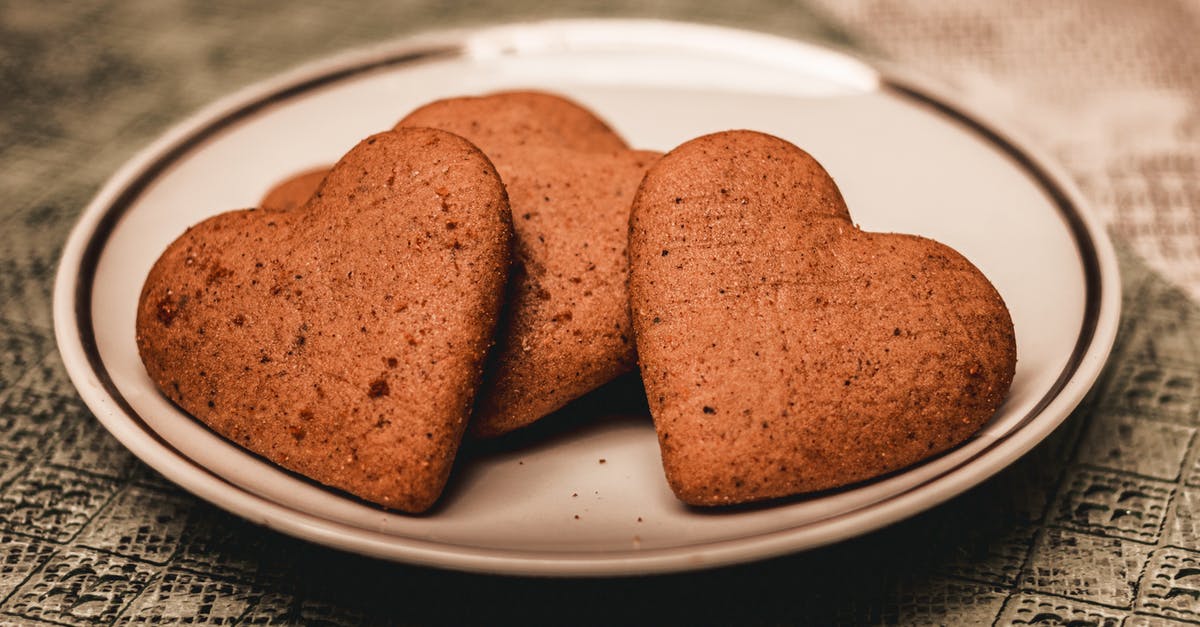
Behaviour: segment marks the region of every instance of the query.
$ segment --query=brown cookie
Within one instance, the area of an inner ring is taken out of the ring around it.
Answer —
[[[508,188],[513,215],[515,239],[513,266],[505,307],[505,322],[498,335],[495,359],[486,375],[470,430],[478,436],[497,436],[531,423],[618,376],[634,369],[636,362],[627,298],[627,252],[629,208],[634,194],[647,168],[661,155],[655,152],[626,150],[615,153],[567,153],[561,150],[524,151],[524,159],[498,163]]]
[[[585,152],[613,152],[628,149],[627,144],[606,123],[585,107],[564,97],[541,91],[505,91],[476,97],[461,97],[439,100],[416,109],[399,122],[398,126],[425,126],[450,131],[470,140],[496,163],[508,160],[511,152],[529,148],[539,149],[549,147]]]
[[[397,126],[441,128],[467,138],[483,150],[493,161],[502,160],[513,150],[553,147],[584,152],[614,152],[627,149],[627,144],[604,121],[579,104],[558,95],[536,91],[505,91],[481,96],[450,98],[432,102],[413,111]],[[278,183],[265,194],[258,206],[265,209],[286,210],[299,207],[316,191],[329,167],[321,167],[299,173]]]
[[[257,208],[274,211],[283,211],[295,209],[301,206],[311,198],[329,171],[329,166],[325,166],[300,172],[278,183],[267,192],[259,203]]]
[[[714,505],[752,501],[841,486],[903,468],[962,442],[984,424],[1003,401],[1013,377],[1016,357],[1013,324],[1001,297],[978,269],[950,247],[919,236],[863,232],[854,225],[835,183],[811,156],[783,140],[756,132],[732,131],[697,138],[668,153],[647,174],[632,208],[630,236],[630,300],[642,374],[659,438],[666,477],[678,497],[689,504]]]
[[[289,469],[390,508],[419,513],[435,502],[445,483],[469,413],[500,308],[507,273],[511,235],[510,215],[502,183],[487,158],[464,139],[434,129],[404,129],[376,135],[361,142],[332,169],[318,195],[301,212],[238,211],[221,214],[192,227],[166,250],[147,277],[138,307],[137,342],[149,375],[170,399],[223,435]]]
[[[494,162],[508,190],[514,225],[514,266],[494,363],[486,376],[471,427],[472,433],[486,437],[500,435],[529,424],[634,367],[636,357],[631,336],[626,285],[628,216],[633,196],[647,168],[659,157],[658,153],[630,150],[603,122],[581,106],[560,97],[538,92],[506,92],[487,96],[449,99],[425,105],[402,120],[397,126],[429,126],[457,133],[479,146]]]

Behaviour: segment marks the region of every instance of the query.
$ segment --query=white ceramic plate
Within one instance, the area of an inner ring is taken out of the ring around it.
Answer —
[[[121,169],[88,206],[66,245],[56,285],[55,316],[58,341],[71,378],[98,419],[135,454],[184,488],[251,521],[323,544],[384,558],[467,570],[527,574],[598,575],[682,570],[760,558],[848,538],[924,510],[987,478],[1036,444],[1066,417],[1092,385],[1112,345],[1119,313],[1119,284],[1112,246],[1061,173],[1018,141],[924,86],[813,45],[730,29],[649,21],[584,20],[546,22],[431,35],[362,51],[303,68],[224,99],[176,127]],[[439,506],[425,517],[391,513],[288,473],[218,437],[161,397],[141,367],[134,340],[135,306],[142,282],[159,253],[185,228],[216,212],[253,205],[272,184],[296,171],[333,161],[364,136],[390,127],[410,109],[435,98],[516,87],[544,88],[568,94],[596,110],[637,147],[665,150],[702,133],[740,127],[770,132],[799,144],[821,161],[838,181],[856,220],[869,230],[917,233],[949,243],[981,268],[1004,296],[1016,324],[1019,363],[1010,398],[981,433],[948,454],[885,478],[848,489],[757,507],[710,511],[687,508],[673,498],[664,480],[652,426],[646,415],[597,416],[554,434],[518,437],[507,446],[467,449]]]

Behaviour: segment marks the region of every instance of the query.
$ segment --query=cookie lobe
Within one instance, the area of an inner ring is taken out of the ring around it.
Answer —
[[[549,147],[581,152],[613,152],[625,150],[628,145],[604,121],[582,105],[559,95],[535,90],[498,91],[480,96],[453,97],[430,102],[409,113],[397,126],[436,128],[454,133],[471,141],[495,162],[527,149],[539,150]],[[329,167],[320,167],[297,173],[279,182],[267,191],[258,206],[265,209],[288,210],[300,207],[315,193]]]
[[[397,126],[425,126],[450,131],[470,140],[495,162],[500,163],[525,149],[540,149],[551,147],[580,152],[613,152],[628,149],[626,142],[600,118],[585,107],[567,98],[547,92],[528,90],[496,92],[479,96],[454,97],[428,103],[411,112],[399,122]]]
[[[267,192],[257,205],[261,209],[275,211],[287,211],[297,209],[307,202],[314,194],[329,171],[329,167],[320,167],[297,173],[278,183]]]

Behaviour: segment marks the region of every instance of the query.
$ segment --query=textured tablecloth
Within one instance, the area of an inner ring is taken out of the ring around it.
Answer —
[[[1188,294],[1200,295],[1200,2],[995,2],[819,1],[800,7],[764,0],[709,6],[667,2],[474,2],[447,8],[433,2],[372,4],[143,0],[115,3],[4,0],[0,10],[0,624],[471,624],[475,623],[970,624],[1164,625],[1200,622],[1200,406],[1200,311]],[[129,454],[90,415],[65,377],[53,340],[49,298],[57,256],[74,218],[103,181],[153,137],[203,104],[248,83],[333,51],[431,28],[554,16],[653,16],[722,23],[823,41],[898,60],[943,79],[979,107],[1022,128],[1064,162],[1110,226],[1120,248],[1126,308],[1117,348],[1091,399],[1048,440],[993,480],[929,512],[884,530],[834,546],[748,565],[679,575],[599,580],[530,579],[461,574],[380,562],[318,547],[246,523],[178,490]]]

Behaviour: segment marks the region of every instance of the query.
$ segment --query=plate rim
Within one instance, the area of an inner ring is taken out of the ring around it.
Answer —
[[[251,522],[317,543],[378,558],[466,571],[526,575],[612,576],[688,570],[754,560],[820,546],[872,531],[944,502],[998,472],[1040,442],[1065,420],[1096,382],[1115,341],[1122,301],[1119,271],[1112,243],[1067,173],[1019,134],[976,112],[932,81],[878,60],[867,61],[846,52],[809,42],[737,28],[663,20],[597,18],[541,20],[428,32],[354,49],[310,62],[242,88],[187,116],[123,164],[81,212],[63,248],[55,283],[53,309],[56,340],[69,377],[94,415],[126,448],[177,485],[203,499]],[[105,371],[91,326],[91,279],[107,238],[129,204],[174,161],[189,152],[190,148],[245,116],[298,93],[348,77],[388,67],[463,55],[467,37],[523,29],[562,31],[583,28],[621,28],[629,26],[702,31],[801,47],[864,66],[874,71],[881,89],[933,108],[964,126],[1004,153],[1046,193],[1066,223],[1084,267],[1085,305],[1083,324],[1070,360],[1050,390],[1018,425],[972,458],[928,481],[858,509],[800,527],[785,528],[749,536],[660,549],[634,549],[604,553],[491,549],[388,535],[331,521],[247,492],[181,453],[150,428],[123,398]]]

